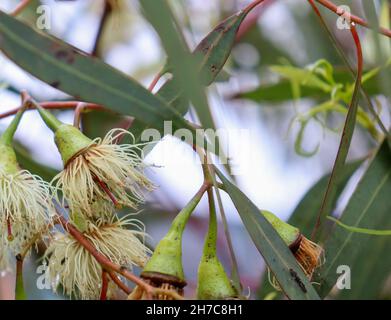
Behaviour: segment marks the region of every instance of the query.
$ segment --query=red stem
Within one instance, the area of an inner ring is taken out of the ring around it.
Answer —
[[[241,24],[238,31],[237,32],[236,36],[235,41],[239,41],[257,22],[260,17],[265,11],[267,7],[274,3],[275,0],[271,0],[264,2],[261,6],[249,14]]]
[[[373,28],[378,32],[388,37],[391,37],[391,30],[385,28],[372,26],[366,21],[363,19],[357,16],[348,13],[351,20],[351,21],[356,23],[367,28]],[[327,0],[315,0],[323,6],[332,11],[340,16],[342,16],[347,13],[346,12],[342,10],[340,11],[338,10],[339,6],[338,6],[331,1]],[[309,0],[309,1],[313,3],[313,0]]]
[[[243,12],[249,13],[247,12],[249,12],[254,8],[266,0],[257,0],[251,3],[244,9],[243,8]]]
[[[116,208],[120,208],[121,206],[118,201],[114,195],[109,189],[106,184],[97,177],[95,176],[94,178],[95,180],[104,191],[109,197],[113,203]]]
[[[7,237],[8,241],[12,241],[14,238],[12,232],[12,226],[10,218],[8,216],[7,221],[7,233],[8,233]]]
[[[45,109],[74,109],[78,106],[77,105],[81,103],[80,101],[48,101],[44,102],[41,102],[40,105]],[[85,108],[87,108],[91,110],[102,110],[109,111],[111,110],[107,109],[100,105],[91,103],[85,103]],[[12,115],[15,115],[20,109],[20,107],[17,107],[0,115],[0,119],[2,119]],[[27,109],[26,111],[30,110],[34,110],[32,109]]]
[[[77,128],[78,129],[80,129],[81,115],[87,107],[87,104],[82,102],[81,102],[79,103],[78,103],[75,109],[74,113],[74,117],[73,126]]]
[[[128,295],[133,291],[128,287],[121,281],[120,280],[114,272],[110,272],[108,273],[113,282],[122,290]]]
[[[154,78],[148,88],[148,90],[152,92],[158,82],[162,76],[163,75],[160,71]]]
[[[355,26],[353,23],[350,30],[354,40],[357,52],[357,79],[361,80],[360,79],[362,78],[363,68],[363,55],[361,43],[360,39]]]
[[[104,270],[102,270],[102,287],[101,289],[100,300],[107,300],[108,282],[107,272]]]

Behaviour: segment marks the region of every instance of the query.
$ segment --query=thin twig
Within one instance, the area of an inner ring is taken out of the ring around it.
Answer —
[[[78,129],[80,129],[81,117],[81,115],[87,107],[89,105],[85,104],[87,103],[82,102],[78,103],[75,109],[74,116],[73,126],[77,128]]]
[[[244,9],[243,8],[243,12],[248,13],[257,6],[265,1],[266,0],[257,0],[251,3]]]
[[[163,74],[160,70],[160,72],[156,74],[148,88],[149,91],[152,92],[156,85],[163,75]]]
[[[128,295],[133,291],[123,283],[114,272],[108,272],[109,275],[113,282],[123,291]]]
[[[108,276],[106,271],[104,270],[102,270],[102,285],[101,289],[100,300],[107,300],[108,282]]]
[[[270,5],[271,5],[276,1],[274,0],[270,0],[265,2],[261,6],[248,15],[245,19],[241,24],[235,38],[235,41],[238,41],[242,39],[245,34],[255,26],[257,22],[260,17]]]
[[[43,107],[41,108],[48,109],[64,109],[62,110],[74,109],[78,106],[77,105],[81,103],[80,101],[46,101],[38,103]],[[114,112],[109,109],[107,109],[100,105],[92,103],[85,103],[86,107],[87,108],[91,110],[100,110],[110,112]],[[2,114],[0,114],[0,119],[1,119],[14,115],[19,111],[21,107],[17,107]],[[25,111],[34,110],[34,108],[33,108],[29,108]]]
[[[357,16],[353,15],[348,12],[345,11],[331,1],[327,0],[316,0],[318,3],[337,14],[340,16],[348,16],[352,22],[356,23],[364,27],[371,29],[373,29],[379,33],[391,38],[391,30],[385,28],[373,26],[371,26],[368,22],[361,18]]]

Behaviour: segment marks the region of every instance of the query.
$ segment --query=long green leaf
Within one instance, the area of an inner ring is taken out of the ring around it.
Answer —
[[[316,225],[314,230],[317,231],[322,225],[328,213],[332,208],[332,200],[337,191],[337,187],[342,175],[349,150],[355,127],[358,108],[359,96],[361,88],[362,70],[358,70],[358,73],[352,98],[346,118],[340,142],[337,154],[332,171],[319,213]],[[319,232],[316,235],[318,239],[323,234]]]
[[[267,220],[260,214],[260,210],[233,184],[227,180],[221,172],[216,171],[224,186],[226,191],[231,198],[245,226],[257,248],[264,258],[267,264],[275,276],[285,294],[291,299],[306,300],[313,299],[318,301],[319,297],[309,281],[306,277],[289,249],[275,230]]]
[[[144,11],[146,17],[154,27],[160,38],[163,46],[168,56],[168,60],[173,62],[172,67],[175,82],[179,84],[183,92],[184,97],[188,99],[194,106],[200,119],[202,125],[206,128],[210,128],[214,129],[214,125],[203,86],[201,85],[200,76],[197,67],[197,62],[191,54],[176,23],[175,19],[167,2],[165,1],[145,0],[141,0],[140,3]]]
[[[296,207],[288,221],[289,224],[299,228],[302,234],[309,237],[313,227],[316,223],[317,215],[322,199],[319,195],[323,194],[326,190],[330,174],[326,174],[315,183],[305,195]],[[338,195],[343,191],[347,183],[354,173],[363,162],[363,160],[358,160],[356,161],[345,165],[342,178],[341,179],[337,186],[337,190],[336,194],[332,200],[333,206],[334,207],[338,199]],[[262,282],[257,293],[258,298],[263,298],[271,292],[275,290],[269,282],[266,270],[262,277]]]
[[[231,53],[232,48],[235,42],[235,38],[241,24],[248,13],[248,11],[242,11],[227,18],[216,26],[211,32],[204,37],[194,50],[193,55],[196,60],[200,61],[197,69],[201,74],[201,82],[204,86],[208,86],[214,82],[221,71]],[[165,83],[158,92],[159,97],[160,96],[176,108],[182,113],[185,113],[188,109],[188,100],[183,99],[182,91],[177,82],[170,80]],[[172,66],[166,66],[165,69],[171,70]]]
[[[343,297],[375,298],[379,296],[379,291],[390,273],[391,269],[391,238],[348,232],[344,229],[336,226],[325,244],[326,261],[319,272],[320,276],[314,280],[321,284],[319,293],[323,298],[328,294],[338,279],[337,268],[341,265],[348,265],[351,269],[351,289],[342,291]],[[389,198],[391,194],[391,153],[385,141],[371,162],[365,174],[359,183],[340,219],[345,224],[356,228],[391,229],[391,221],[390,217],[391,205]]]
[[[152,94],[131,78],[97,59],[86,55],[60,40],[40,33],[23,23],[1,11],[0,12],[0,48],[8,57],[25,70],[52,86],[69,94],[80,100],[97,103],[120,113],[133,116],[146,125],[162,130],[164,120],[172,120],[174,129],[185,128],[192,130],[179,113],[168,105],[161,99]]]
[[[236,33],[248,12],[241,12],[224,20],[207,35],[203,39],[197,46],[192,55],[198,62],[196,69],[201,75],[201,84],[208,87],[216,78],[222,70],[230,54],[235,41]],[[180,83],[175,78],[167,81],[158,91],[157,95],[166,101],[170,106],[174,108],[183,115],[188,111],[189,104],[189,100],[183,93]],[[139,141],[141,133],[147,127],[143,125],[136,119],[132,126],[132,132],[134,132]],[[171,71],[173,69],[170,62],[162,69]]]

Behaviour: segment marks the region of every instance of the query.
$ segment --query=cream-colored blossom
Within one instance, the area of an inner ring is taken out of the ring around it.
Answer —
[[[0,221],[1,225],[9,224],[11,228],[20,224],[19,232],[28,232],[22,230],[23,225],[29,226],[30,232],[41,232],[42,226],[48,224],[55,211],[51,199],[51,189],[50,185],[38,176],[32,174],[26,170],[22,170],[14,174],[0,172]]]
[[[83,150],[73,157],[67,164],[63,171],[58,174],[52,181],[58,191],[62,190],[64,196],[72,210],[78,210],[92,217],[92,203],[97,199],[105,199],[111,202],[118,207],[124,206],[136,208],[137,204],[144,200],[144,190],[151,190],[152,184],[143,173],[144,166],[142,160],[138,154],[140,148],[136,145],[124,144],[117,144],[118,140],[124,135],[129,135],[133,138],[131,134],[127,131],[122,129],[112,129],[103,139],[99,138],[93,140],[89,147]]]
[[[102,277],[102,267],[90,253],[76,240],[70,235],[57,233],[45,254],[48,260],[48,273],[55,291],[60,283],[65,294],[83,299],[98,299],[100,294]],[[111,261],[119,265],[131,268],[135,266],[143,267],[148,258],[149,250],[143,243],[145,234],[139,220],[124,218],[120,220],[113,218],[110,223],[105,222],[103,219],[94,223],[88,223],[88,230],[82,234],[92,243],[96,249]],[[132,226],[133,230],[125,229]]]

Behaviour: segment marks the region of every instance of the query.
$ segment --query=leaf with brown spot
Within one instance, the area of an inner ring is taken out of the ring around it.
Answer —
[[[194,131],[177,111],[171,107],[163,100],[155,96],[127,75],[117,70],[98,59],[91,57],[60,40],[37,31],[25,24],[1,11],[0,12],[0,50],[13,61],[26,71],[43,81],[72,96],[76,97],[80,100],[99,104],[122,114],[133,116],[146,126],[158,129],[162,133],[164,120],[172,120],[174,130],[181,128],[187,128],[193,132]]]

